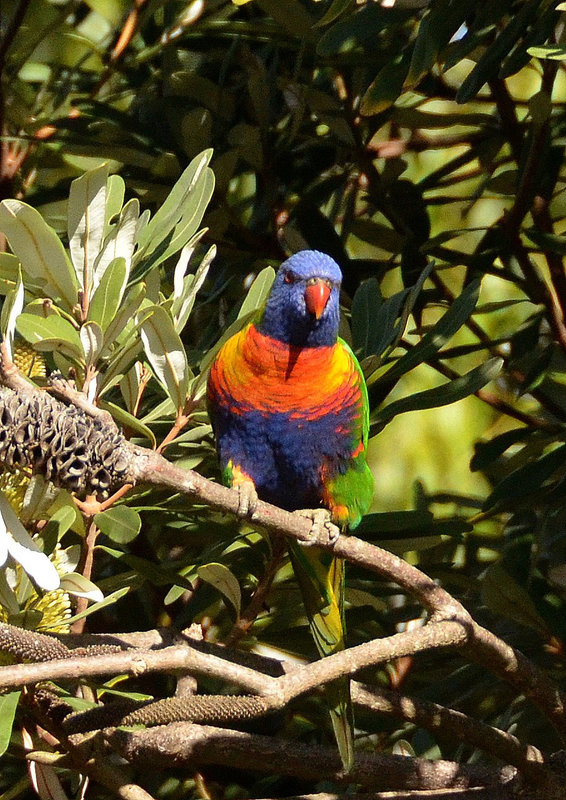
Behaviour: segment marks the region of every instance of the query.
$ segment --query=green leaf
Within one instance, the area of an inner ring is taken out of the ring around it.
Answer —
[[[120,213],[124,202],[125,190],[125,183],[121,176],[116,174],[112,174],[108,178],[106,186],[106,195],[105,218],[104,235],[106,236],[110,231],[112,218]]]
[[[84,352],[78,331],[65,319],[55,314],[45,318],[30,313],[21,313],[17,319],[16,326],[19,333],[39,350],[46,351],[58,350],[71,359],[84,362]]]
[[[20,269],[18,265],[18,274],[16,284],[13,290],[8,293],[2,307],[0,323],[3,338],[6,343],[10,357],[13,355],[13,342],[16,326],[17,317],[21,314],[24,304],[24,288]]]
[[[541,59],[562,60],[566,60],[566,47],[562,45],[549,45],[545,46],[537,46],[528,48],[527,52],[532,56]]]
[[[102,245],[105,224],[106,202],[106,189],[109,168],[106,163],[96,168],[88,171],[71,183],[68,205],[68,226],[69,248],[79,284],[89,296],[93,279],[93,267]]]
[[[453,2],[453,0],[437,0],[437,2],[428,7],[420,23],[417,38],[413,50],[408,78],[408,82],[413,85],[434,66],[438,59],[441,51],[449,42],[452,37],[466,20],[469,13],[465,3]]]
[[[387,63],[379,72],[372,82],[362,98],[360,104],[360,113],[365,116],[371,116],[382,112],[395,103],[401,92],[408,73],[410,63],[408,53],[404,51],[398,56]]]
[[[134,259],[136,265],[143,259],[145,262],[143,268],[144,272],[162,261],[165,257],[182,248],[195,233],[210,199],[214,185],[214,176],[208,165],[212,156],[210,148],[194,158],[184,171],[155,215],[140,233],[138,239],[138,250]]]
[[[364,539],[372,536],[378,537],[383,534],[401,531],[414,530],[422,529],[423,526],[432,524],[434,518],[431,512],[428,511],[412,510],[410,511],[403,511],[372,513],[364,516],[356,530],[356,535],[360,535]]]
[[[128,268],[124,257],[116,257],[107,267],[92,297],[88,311],[88,319],[97,322],[104,332],[116,317],[124,295],[128,277]]]
[[[83,611],[73,616],[66,620],[66,624],[72,625],[71,624],[115,603],[124,596],[131,590],[131,586],[127,585],[122,587],[105,597],[104,600],[95,603]]]
[[[332,0],[330,6],[319,20],[314,25],[315,28],[324,26],[331,23],[340,16],[353,5],[352,0]]]
[[[381,338],[382,332],[376,322],[376,317],[384,302],[379,288],[379,284],[376,278],[371,278],[361,283],[353,298],[351,324],[353,348],[360,360],[370,355],[378,353],[377,345]]]
[[[35,209],[26,204],[14,199],[8,199],[0,202],[0,228],[5,234],[15,255],[19,258],[23,269],[32,279],[36,279],[44,288],[47,294],[54,299],[60,298],[65,304],[68,310],[72,310],[78,299],[77,293],[78,287],[77,277],[72,265],[58,236]]]
[[[140,334],[148,360],[156,376],[166,389],[178,410],[182,409],[185,404],[190,374],[185,351],[182,343],[167,312],[161,306],[155,306],[151,314],[145,318],[140,327]]]
[[[198,568],[198,575],[200,579],[208,583],[218,590],[230,603],[236,611],[236,616],[239,617],[241,604],[241,593],[239,584],[233,573],[224,565],[220,563],[209,563]]]
[[[134,510],[124,505],[113,506],[113,507],[94,516],[94,522],[100,529],[104,533],[113,541],[120,544],[126,544],[134,540],[141,530],[141,520],[139,514]]]
[[[499,504],[507,506],[516,502],[519,497],[525,500],[534,493],[540,490],[549,478],[566,463],[566,445],[562,445],[547,453],[537,460],[523,465],[508,475],[499,482],[484,504],[484,509],[491,509]]]
[[[103,346],[104,338],[102,329],[97,323],[91,320],[84,323],[81,327],[79,333],[80,338],[85,354],[85,361],[86,365],[91,365],[95,364],[98,357]]]
[[[0,695],[0,757],[6,752],[9,746],[17,708],[21,693],[19,690]]]
[[[490,79],[497,76],[502,60],[517,44],[525,30],[539,11],[540,0],[527,0],[519,9],[517,13],[513,15],[505,27],[498,35],[493,44],[487,48],[477,62],[474,68],[461,85],[456,95],[456,102],[461,103],[469,102]]]
[[[128,276],[131,267],[135,246],[135,238],[139,216],[139,202],[136,198],[132,198],[121,211],[118,221],[112,226],[94,262],[93,269],[93,286],[97,287],[104,277],[107,270],[118,258],[123,259]]]
[[[566,255],[566,237],[563,235],[551,234],[540,230],[536,228],[529,228],[525,230],[526,235],[536,244],[544,250],[549,250],[560,254],[561,255]]]
[[[481,470],[488,466],[501,456],[506,450],[514,444],[532,435],[532,430],[528,428],[524,427],[510,430],[503,433],[486,442],[480,441],[475,443],[475,451],[470,463],[470,469],[473,471]]]
[[[389,25],[395,25],[410,16],[410,9],[385,8],[375,4],[368,4],[355,13],[350,15],[339,21],[326,31],[320,39],[317,46],[317,54],[323,56],[331,56],[341,53],[351,52],[361,47],[363,43],[371,39],[375,40],[379,33]]]
[[[113,319],[110,320],[105,331],[105,343],[101,356],[107,355],[112,346],[124,331],[129,323],[138,312],[145,299],[146,293],[145,284],[141,283],[132,287],[125,297],[124,301],[117,311]]]
[[[126,428],[142,436],[148,440],[153,449],[156,445],[156,441],[155,436],[152,430],[137,418],[130,413],[119,406],[109,401],[99,399],[99,406],[111,413],[114,419],[119,423],[121,427]]]
[[[271,267],[265,267],[257,276],[253,282],[243,302],[238,315],[238,320],[251,312],[257,310],[263,306],[270,292],[275,276],[275,270]]]
[[[403,356],[395,362],[391,368],[380,377],[381,380],[392,381],[432,356],[458,331],[471,315],[478,301],[480,286],[480,282],[477,280],[470,283],[454,301],[448,310],[427,334]]]
[[[83,597],[93,602],[100,602],[105,598],[100,589],[90,580],[78,573],[72,572],[64,574],[61,578],[61,590],[78,597]]]
[[[498,375],[503,364],[503,358],[493,358],[484,364],[457,378],[432,389],[422,391],[401,399],[390,404],[378,412],[375,419],[375,424],[380,431],[391,419],[400,414],[415,410],[438,407],[456,402],[474,393]]]
[[[545,639],[549,637],[549,630],[544,620],[538,612],[534,602],[526,590],[518,583],[511,576],[500,563],[494,563],[488,567],[481,579],[481,600],[492,611],[536,631]]]
[[[184,328],[192,310],[197,294],[205,280],[211,263],[216,255],[216,246],[212,245],[203,258],[195,274],[184,277],[180,288],[173,301],[172,308],[172,312],[175,322],[175,329],[180,333]],[[176,272],[176,277],[180,274]]]

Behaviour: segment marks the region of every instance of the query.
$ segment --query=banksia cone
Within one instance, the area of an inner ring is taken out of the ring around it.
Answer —
[[[77,407],[67,406],[46,393],[23,394],[3,387],[0,391],[0,463],[11,469],[29,468],[32,472],[41,474],[56,485],[81,494],[102,494],[127,482],[128,467],[131,456],[125,439],[116,428],[88,415]]]

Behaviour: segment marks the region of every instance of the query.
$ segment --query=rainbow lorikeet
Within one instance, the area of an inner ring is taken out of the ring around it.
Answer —
[[[373,478],[366,459],[369,418],[367,389],[359,364],[347,344],[338,337],[341,272],[334,260],[322,252],[305,250],[291,256],[280,267],[265,305],[255,318],[222,346],[211,368],[208,384],[208,403],[224,484],[241,488],[241,495],[252,495],[291,511],[326,508],[332,521],[342,528],[355,528],[369,508],[373,492]],[[317,647],[322,657],[344,649],[344,563],[329,552],[291,542],[288,549]],[[326,695],[342,760],[348,769],[353,762],[353,724],[348,679],[343,679],[328,687]]]

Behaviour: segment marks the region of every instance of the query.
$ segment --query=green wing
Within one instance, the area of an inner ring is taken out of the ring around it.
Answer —
[[[335,520],[339,525],[353,529],[358,525],[362,517],[368,511],[372,501],[374,486],[373,476],[367,462],[367,448],[369,432],[369,401],[367,388],[362,370],[356,357],[346,342],[338,338],[338,343],[348,352],[354,368],[360,377],[361,411],[361,416],[357,425],[352,431],[353,455],[345,470],[327,479],[325,486],[326,492],[336,507],[345,509],[344,513]]]

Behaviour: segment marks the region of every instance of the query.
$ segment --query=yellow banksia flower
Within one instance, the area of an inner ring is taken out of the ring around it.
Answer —
[[[46,363],[44,357],[33,348],[32,345],[24,341],[18,341],[14,347],[13,362],[21,373],[33,379],[38,377],[43,378],[47,376]]]
[[[1,490],[18,516],[22,511],[25,494],[29,484],[30,478],[24,473],[19,471],[17,472],[4,472],[0,474],[0,492]]]

